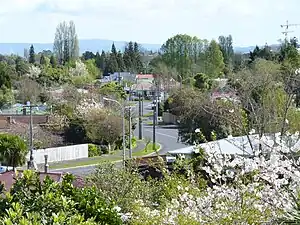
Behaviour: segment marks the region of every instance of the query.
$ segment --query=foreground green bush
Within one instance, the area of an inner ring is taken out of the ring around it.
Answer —
[[[118,214],[114,209],[112,204],[108,204],[103,198],[99,197],[100,193],[94,187],[77,188],[73,186],[73,175],[65,175],[62,182],[60,183],[55,182],[47,176],[42,184],[37,173],[30,171],[24,171],[23,176],[17,180],[13,187],[5,198],[0,198],[0,224],[5,225],[73,225],[77,224],[84,225],[94,225],[107,224],[115,225],[122,224],[122,220]]]

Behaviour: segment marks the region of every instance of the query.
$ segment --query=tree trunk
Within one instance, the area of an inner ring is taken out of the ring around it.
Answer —
[[[112,144],[108,143],[108,154],[112,153],[111,152],[111,145]]]

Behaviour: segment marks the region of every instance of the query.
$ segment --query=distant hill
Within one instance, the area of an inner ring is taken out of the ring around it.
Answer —
[[[250,53],[248,52],[253,51],[256,46],[250,46],[248,47],[235,47],[234,50],[235,52],[240,53]],[[276,51],[278,51],[280,47],[280,44],[273,44],[268,46],[271,47],[271,50]],[[261,48],[264,46],[258,46]]]
[[[115,43],[116,48],[119,50],[123,51],[125,46],[127,42],[123,41],[101,40],[103,39],[90,39],[86,40],[82,39],[84,40],[79,40],[80,52],[81,53],[85,52],[86,51],[90,51],[95,52],[104,50],[105,51],[110,51],[112,43]],[[53,43],[0,43],[0,54],[16,54],[22,56],[23,56],[25,48],[29,49],[30,45],[33,44],[35,49],[35,52],[40,52],[43,50],[53,50]],[[156,51],[162,46],[159,44],[144,44],[142,43],[141,45],[143,49],[151,51]]]
[[[104,50],[105,51],[110,51],[112,43],[114,42],[117,49],[123,51],[125,46],[127,42],[123,41],[118,41],[98,39],[83,39],[79,40],[80,50],[80,54],[86,51],[90,51],[95,52]],[[0,54],[15,54],[23,56],[25,48],[29,49],[30,45],[33,44],[36,52],[40,52],[43,50],[53,50],[53,43],[0,43]],[[143,49],[151,51],[158,51],[162,45],[158,44],[152,44],[142,43],[141,45]],[[233,51],[240,53],[248,53],[253,50],[256,46],[240,47],[236,46]],[[278,45],[270,45],[273,47],[278,49]]]

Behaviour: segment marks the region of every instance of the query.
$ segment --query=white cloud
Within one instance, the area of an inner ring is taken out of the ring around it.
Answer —
[[[53,40],[55,29],[58,23],[64,20],[74,20],[80,38],[104,38],[118,40],[136,40],[140,42],[161,43],[171,36],[178,33],[186,33],[208,39],[215,38],[223,34],[231,34],[238,45],[253,45],[257,43],[261,44],[265,42],[274,43],[281,35],[280,25],[288,19],[294,23],[300,22],[297,15],[298,0],[290,0],[288,4],[278,0],[212,0],[208,1],[200,0],[104,0],[0,0],[0,42],[48,42]]]

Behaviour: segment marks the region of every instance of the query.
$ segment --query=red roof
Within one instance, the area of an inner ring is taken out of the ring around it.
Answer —
[[[151,74],[139,74],[135,77],[138,79],[154,79],[155,77],[155,75]]]
[[[15,182],[15,178],[17,178],[17,173],[16,175],[15,171],[10,171],[0,174],[0,183],[3,183],[6,191],[9,191]],[[62,181],[63,173],[55,173],[51,172],[47,173],[43,172],[38,172],[40,176],[40,181],[43,182],[47,175],[53,180],[56,182],[60,182]],[[75,177],[73,184],[76,187],[82,187],[84,186],[84,182],[82,178],[78,177]],[[22,173],[22,171],[17,171],[18,175],[18,177],[20,177]]]

